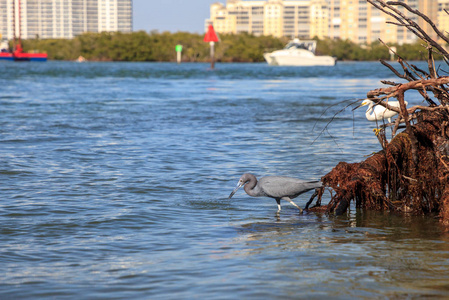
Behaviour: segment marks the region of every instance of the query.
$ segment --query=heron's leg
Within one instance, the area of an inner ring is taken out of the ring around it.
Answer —
[[[279,198],[274,199],[276,200],[278,207],[278,212],[282,211],[281,210],[280,200],[282,199]]]
[[[303,212],[302,208],[301,208],[297,205],[288,197],[283,197],[282,199],[289,201],[289,202],[300,210],[300,214],[301,213]]]

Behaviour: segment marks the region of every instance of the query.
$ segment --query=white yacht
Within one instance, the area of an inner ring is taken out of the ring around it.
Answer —
[[[295,39],[290,42],[281,50],[277,50],[269,53],[265,53],[264,56],[265,59],[269,65],[288,66],[334,66],[336,63],[336,58],[329,56],[316,56],[315,53],[316,45],[316,41],[312,40],[308,40],[300,41],[299,39]]]

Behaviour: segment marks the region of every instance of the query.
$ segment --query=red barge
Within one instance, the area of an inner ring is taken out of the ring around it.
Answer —
[[[31,53],[23,52],[20,42],[15,46],[15,50],[12,52],[0,52],[0,60],[17,61],[47,61],[47,54],[45,53]]]
[[[21,23],[20,4],[20,0],[16,0],[18,1],[18,8],[19,30],[19,37],[17,42],[15,32],[15,27],[16,23],[15,20],[15,5],[14,8],[14,48],[12,52],[7,49],[6,47],[1,49],[0,56],[0,60],[15,61],[47,61],[47,53],[30,53],[24,52],[21,43]],[[15,4],[16,1],[12,2]]]

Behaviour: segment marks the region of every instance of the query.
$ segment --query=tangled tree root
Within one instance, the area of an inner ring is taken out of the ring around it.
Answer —
[[[351,203],[354,199],[357,207],[374,210],[386,210],[421,214],[438,212],[444,225],[449,226],[449,138],[447,134],[446,124],[449,124],[449,118],[446,109],[439,112],[421,112],[418,124],[412,126],[412,131],[417,141],[417,151],[414,153],[412,140],[407,132],[403,132],[394,137],[384,150],[378,152],[360,163],[350,163],[341,162],[330,172],[322,178],[324,186],[336,191],[326,208],[329,213],[344,214]],[[323,192],[320,192],[319,201]]]

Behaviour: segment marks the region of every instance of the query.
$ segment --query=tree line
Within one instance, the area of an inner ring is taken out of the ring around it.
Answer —
[[[74,60],[81,56],[90,61],[133,61],[166,62],[176,61],[175,45],[179,44],[183,45],[182,58],[183,62],[205,62],[209,60],[209,44],[203,41],[203,35],[185,32],[172,33],[168,32],[161,33],[154,31],[149,33],[142,31],[127,33],[116,32],[86,33],[71,39],[30,39],[22,41],[25,51],[41,51],[46,52],[50,60]],[[263,53],[267,51],[283,48],[290,38],[279,38],[268,36],[256,36],[245,33],[239,34],[220,34],[220,42],[216,43],[215,50],[216,62],[264,62]],[[368,45],[360,45],[347,40],[317,39],[317,55],[330,55],[335,57],[339,60],[366,61],[390,58],[389,50],[379,42],[375,42]],[[401,45],[391,45],[397,47],[397,53],[407,60],[423,60],[427,58],[420,43]]]

